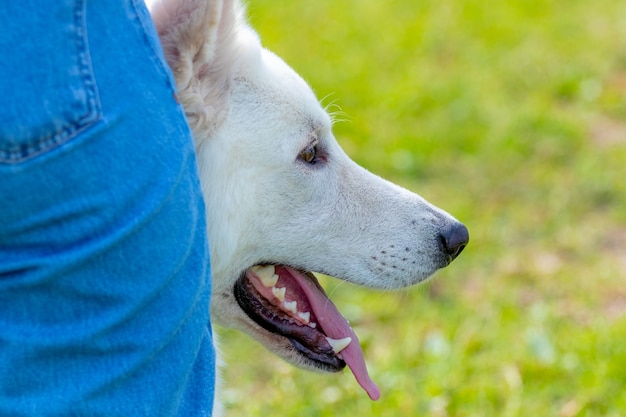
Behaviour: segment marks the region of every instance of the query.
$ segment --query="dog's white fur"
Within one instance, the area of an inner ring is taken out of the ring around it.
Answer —
[[[244,330],[278,355],[300,366],[313,366],[295,351],[287,339],[264,330],[250,319],[233,299],[233,285],[245,270],[259,263],[284,264],[337,277],[356,284],[387,289],[402,287],[422,281],[450,261],[441,251],[440,232],[457,221],[415,194],[373,175],[353,162],[340,148],[331,131],[332,122],[306,83],[278,57],[262,47],[257,36],[244,20],[242,8],[236,0],[165,0],[150,7],[167,59],[175,76],[180,100],[184,106],[195,139],[202,186],[206,202],[213,278],[212,318],[219,324]],[[317,150],[318,161],[314,164],[307,163],[299,155],[312,146]]]

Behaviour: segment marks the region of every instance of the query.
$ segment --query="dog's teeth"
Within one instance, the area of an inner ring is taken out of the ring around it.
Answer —
[[[258,265],[251,267],[251,270],[260,277],[264,275],[269,277],[275,273],[275,269],[274,265],[267,265],[263,266],[261,265]]]
[[[278,280],[279,276],[275,273],[275,269],[274,265],[268,265],[264,266],[255,266],[250,269],[257,275],[257,276],[265,287],[271,288],[271,287],[275,286]]]
[[[262,283],[265,287],[270,288],[274,287],[277,284],[279,277],[277,274],[273,274],[273,275],[268,278],[269,277],[263,276],[264,277],[259,276],[260,279]]]
[[[309,324],[310,322],[310,312],[297,312],[298,317],[305,323],[303,324]]]
[[[351,337],[347,337],[340,339],[335,339],[328,337],[326,337],[326,339],[335,353],[339,353],[345,349],[350,343],[353,339]]]
[[[309,322],[311,323],[308,323],[308,326],[314,329],[316,328],[317,324],[313,322]]]
[[[280,288],[272,287],[272,294],[281,302],[283,302],[285,299],[286,288],[284,287]]]
[[[283,305],[287,311],[291,312],[292,314],[296,314],[297,312],[297,302],[295,301],[287,302],[286,300],[283,304]]]

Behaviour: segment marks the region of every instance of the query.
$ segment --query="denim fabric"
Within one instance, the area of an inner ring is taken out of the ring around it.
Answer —
[[[214,354],[209,317],[210,277],[204,210],[190,133],[180,106],[176,103],[172,77],[165,65],[151,20],[141,0],[2,0],[0,20],[0,416],[199,416],[211,414],[214,385]]]

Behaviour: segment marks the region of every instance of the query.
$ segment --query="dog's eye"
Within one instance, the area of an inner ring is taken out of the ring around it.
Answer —
[[[299,158],[303,160],[305,162],[311,164],[315,164],[317,161],[317,145],[311,145],[308,147],[300,153]]]

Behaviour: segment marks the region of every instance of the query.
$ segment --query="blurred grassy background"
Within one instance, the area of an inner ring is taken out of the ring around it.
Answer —
[[[308,81],[325,104],[334,103],[345,113],[334,129],[339,142],[359,164],[420,194],[466,223],[472,240],[462,256],[427,285],[398,292],[379,293],[324,278],[326,289],[360,335],[371,374],[383,393],[378,403],[371,402],[349,374],[323,375],[302,371],[286,364],[240,333],[222,331],[226,362],[224,396],[229,416],[618,416],[626,414],[626,1],[610,0],[509,0],[497,3],[477,0],[341,0],[291,1],[249,0],[249,18],[268,48],[279,54]]]

